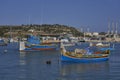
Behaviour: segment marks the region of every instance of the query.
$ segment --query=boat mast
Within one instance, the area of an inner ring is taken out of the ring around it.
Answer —
[[[111,34],[114,35],[114,22],[112,22],[112,27]]]
[[[13,42],[12,30],[12,26],[10,26],[10,42]]]
[[[83,32],[83,39],[85,39],[85,31],[82,27],[81,30],[82,34]]]
[[[108,36],[110,39],[110,22],[108,22]]]
[[[12,26],[10,26],[10,40],[12,37]]]
[[[90,29],[88,28],[87,28],[87,29],[88,34]]]
[[[114,38],[115,36],[115,40],[117,40],[117,36],[118,32],[117,30],[118,24],[116,21],[116,27],[115,34]]]

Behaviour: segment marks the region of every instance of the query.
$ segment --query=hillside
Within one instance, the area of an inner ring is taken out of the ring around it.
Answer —
[[[21,35],[25,36],[25,35],[30,33],[30,30],[35,30],[33,31],[41,34],[61,34],[65,33],[68,34],[72,34],[74,36],[79,36],[83,35],[81,32],[74,27],[66,26],[67,25],[53,24],[44,24],[40,25],[34,24],[30,24],[32,25],[21,25],[17,26],[19,25],[14,26],[8,25],[0,26],[0,36],[2,37],[6,37],[10,36],[10,33],[14,34],[16,36],[20,36]]]

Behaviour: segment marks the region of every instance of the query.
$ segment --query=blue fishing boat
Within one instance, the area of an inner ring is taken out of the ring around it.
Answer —
[[[95,49],[91,50],[90,47],[86,49],[81,49],[83,48],[79,49],[77,48],[74,50],[68,50],[64,47],[66,46],[63,46],[61,52],[61,61],[66,62],[78,62],[83,63],[96,62],[107,61],[109,59],[110,51],[111,50],[104,50],[106,51],[98,50],[93,50]]]
[[[22,51],[33,51],[46,50],[57,50],[58,48],[59,47],[55,44],[50,43],[52,44],[42,44],[42,43],[39,37],[33,35],[29,35],[26,42],[20,42],[20,46],[19,50]]]

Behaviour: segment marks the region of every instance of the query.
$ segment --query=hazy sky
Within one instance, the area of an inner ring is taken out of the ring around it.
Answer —
[[[111,24],[112,22],[116,23],[116,22],[120,23],[120,0],[0,0],[0,25],[10,25],[29,24],[60,24],[67,25],[75,27],[80,28],[82,27],[85,31],[88,26],[90,29],[90,31],[107,31],[108,27],[107,28],[108,22],[108,20]]]

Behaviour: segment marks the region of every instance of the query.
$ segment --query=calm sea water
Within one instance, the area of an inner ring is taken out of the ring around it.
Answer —
[[[115,45],[116,50],[111,52],[111,55],[109,61],[94,63],[62,63],[60,60],[60,51],[52,51],[28,52],[21,52],[21,54],[18,50],[18,43],[11,43],[7,46],[0,46],[0,80],[120,80],[120,43],[114,43]],[[51,61],[51,64],[46,64],[47,61]],[[4,51],[7,50],[7,52]]]

